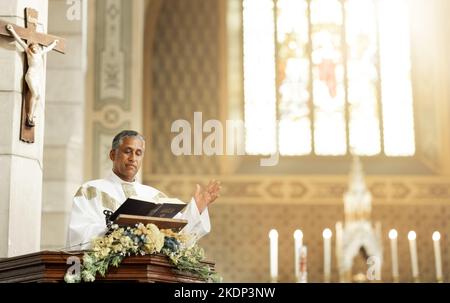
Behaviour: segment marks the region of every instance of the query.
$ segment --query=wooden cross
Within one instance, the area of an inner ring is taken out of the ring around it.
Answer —
[[[18,36],[29,44],[34,42],[43,46],[47,46],[57,39],[59,42],[54,49],[54,50],[64,54],[65,48],[65,40],[55,36],[37,32],[36,30],[38,22],[38,12],[31,8],[25,8],[25,28],[17,26],[13,24],[12,25]],[[24,77],[23,81],[22,106],[20,140],[29,143],[33,143],[35,138],[34,133],[34,127],[30,127],[26,122],[26,113],[30,106],[30,99],[31,95],[27,84]],[[11,37],[10,32],[6,29],[6,25],[11,23],[5,22],[0,20],[0,35]],[[25,53],[24,66],[24,76],[28,68],[27,57]]]

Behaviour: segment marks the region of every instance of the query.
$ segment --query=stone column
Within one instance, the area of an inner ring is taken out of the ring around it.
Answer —
[[[87,15],[83,6],[87,1],[73,2],[68,4],[66,0],[49,0],[48,10],[49,18],[48,31],[52,34],[66,39],[66,54],[62,55],[54,52],[48,55],[47,70],[47,91],[44,157],[42,231],[42,239],[41,248],[48,250],[58,249],[65,247],[67,232],[73,196],[83,181],[83,170],[84,150],[83,146],[84,134],[85,73],[86,57],[86,43],[87,39],[86,26]]]
[[[18,45],[11,39],[0,37],[0,44],[0,181],[0,257],[8,257],[38,251],[40,247],[42,188],[43,163],[42,159],[44,135],[44,118],[45,92],[42,96],[36,112],[35,144],[28,144],[20,141],[20,131],[23,71],[24,54]],[[30,7],[36,9],[39,14],[39,24],[37,30],[41,32],[47,32],[47,20],[48,0],[37,1],[33,0],[4,0],[0,6],[0,18],[20,26],[24,26],[24,7]]]

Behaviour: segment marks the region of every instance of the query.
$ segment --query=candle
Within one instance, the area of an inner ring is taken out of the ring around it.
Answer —
[[[343,227],[342,222],[337,222],[335,227],[336,233],[335,245],[336,249],[336,255],[338,269],[341,266],[340,261],[341,263],[342,249]]]
[[[303,234],[301,230],[297,229],[294,233],[293,238],[294,236],[294,267],[296,282],[299,282],[300,276],[300,259],[302,246]]]
[[[398,255],[397,242],[398,233],[395,229],[391,229],[389,232],[389,236],[391,245],[392,266],[392,275],[394,283],[399,281]]]
[[[303,283],[307,283],[307,247],[304,245],[302,245],[300,257],[299,281],[297,282]]]
[[[323,232],[324,248],[324,282],[330,282],[331,268],[331,239],[332,233],[330,229],[326,228]]]
[[[411,259],[413,280],[417,282],[419,279],[418,257],[417,254],[416,238],[416,234],[414,231],[410,231],[408,234],[409,243]]]
[[[437,231],[435,231],[432,236],[434,247],[435,262],[436,270],[436,278],[437,282],[443,282],[442,268],[442,264],[440,246],[440,233]]]
[[[270,274],[271,282],[277,282],[278,278],[278,234],[277,230],[273,229],[269,231],[270,249]]]

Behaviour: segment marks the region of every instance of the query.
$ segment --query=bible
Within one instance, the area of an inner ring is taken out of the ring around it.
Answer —
[[[138,223],[149,224],[147,223],[152,223],[156,225],[161,229],[175,229],[179,230],[187,224],[187,220],[173,219],[173,217],[184,209],[187,204],[177,199],[171,198],[160,198],[158,201],[152,200],[153,201],[143,200],[138,197],[130,197],[107,219],[121,226],[133,226]]]

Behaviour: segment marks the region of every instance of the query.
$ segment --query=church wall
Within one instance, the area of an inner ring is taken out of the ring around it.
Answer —
[[[213,174],[218,172],[219,166],[217,159],[213,157],[197,156],[176,157],[170,151],[170,145],[172,137],[171,128],[171,123],[181,118],[188,121],[193,125],[194,111],[202,112],[202,120],[219,119],[219,106],[218,95],[219,91],[218,54],[218,1],[193,0],[189,1],[175,0],[167,0],[161,5],[155,30],[151,68],[152,74],[152,82],[144,85],[151,85],[152,111],[144,114],[144,119],[151,120],[148,132],[152,139],[150,152],[152,172],[160,174]]]
[[[427,1],[413,0],[410,19],[416,21],[411,23],[411,39],[412,78],[415,107],[415,121],[417,156],[438,174],[450,175],[450,161],[449,130],[450,96],[448,86],[448,80],[450,76],[449,69],[444,67],[450,64],[448,56],[450,49],[449,43],[450,25],[447,14],[449,7],[448,1],[442,0]]]
[[[348,186],[347,176],[309,176],[305,175],[279,176],[244,175],[196,176],[145,175],[143,180],[170,195],[186,200],[190,198],[193,185],[198,182],[205,183],[211,177],[220,178],[223,188],[220,199],[209,208],[212,222],[212,232],[200,242],[205,249],[208,257],[217,262],[217,268],[228,282],[248,281],[269,282],[269,252],[268,231],[273,228],[278,229],[280,246],[279,259],[280,280],[287,282],[294,282],[293,265],[293,232],[299,228],[304,232],[304,242],[308,247],[308,273],[310,281],[322,282],[323,268],[323,253],[322,230],[329,227],[333,232],[332,245],[332,280],[337,281],[338,277],[336,265],[334,242],[335,223],[344,219],[344,207],[342,197]],[[380,222],[382,227],[383,255],[382,278],[392,282],[390,246],[388,235],[390,229],[395,228],[398,232],[400,279],[405,282],[412,281],[410,259],[407,233],[411,230],[416,231],[421,279],[430,282],[434,280],[434,257],[431,236],[437,229],[441,234],[441,244],[444,272],[450,272],[450,252],[448,252],[450,231],[448,220],[450,216],[450,179],[438,177],[390,176],[367,176],[367,185],[373,197],[372,223]],[[354,268],[354,273],[365,269],[360,266]],[[235,270],[236,266],[240,266],[240,270]]]
[[[52,52],[48,54],[47,75],[47,97],[45,113],[46,117],[44,154],[43,199],[41,245],[41,249],[59,249],[65,246],[67,229],[73,196],[83,179],[84,130],[85,90],[86,56],[86,24],[87,18],[83,6],[79,7],[80,11],[79,20],[76,16],[72,21],[67,16],[70,6],[63,0],[49,0],[49,33],[66,39],[66,51],[64,55]]]
[[[295,229],[301,228],[304,235],[303,243],[308,246],[308,281],[313,282],[323,282],[323,251],[322,232],[325,227],[333,230],[332,248],[333,254],[335,249],[334,226],[336,222],[343,219],[343,206],[338,204],[334,205],[313,205],[271,204],[256,205],[240,204],[232,205],[218,202],[210,211],[213,226],[211,234],[200,242],[209,257],[217,262],[217,269],[223,276],[225,281],[234,282],[269,282],[269,246],[268,231],[275,227],[279,233],[279,272],[280,282],[294,282],[294,248],[293,233]],[[388,233],[391,228],[396,228],[399,234],[398,242],[400,282],[412,282],[409,248],[407,234],[409,230],[415,230],[417,234],[420,278],[425,282],[435,281],[433,246],[431,236],[434,230],[440,230],[443,267],[444,273],[448,273],[450,268],[449,248],[449,225],[444,218],[449,216],[450,207],[442,205],[420,206],[381,205],[373,207],[372,220],[382,222],[383,250],[382,280],[388,282],[392,282],[391,259]],[[338,273],[336,265],[336,258],[332,256],[332,282],[338,282]],[[352,268],[354,274],[361,272],[365,274],[368,267],[356,267]]]
[[[210,259],[216,261],[217,269],[227,282],[269,282],[269,248],[268,233],[271,228],[277,228],[280,236],[279,261],[280,281],[294,282],[293,263],[293,231],[300,227],[304,232],[304,242],[308,247],[308,276],[310,281],[322,282],[323,262],[322,230],[327,227],[333,230],[332,249],[334,253],[334,224],[344,219],[342,195],[347,187],[347,176],[316,173],[312,175],[292,173],[288,176],[277,174],[257,174],[245,175],[233,173],[240,162],[232,161],[232,165],[218,157],[191,156],[175,157],[170,151],[171,139],[175,136],[170,131],[171,123],[178,118],[192,121],[194,111],[202,111],[204,120],[232,117],[235,112],[228,112],[222,101],[235,102],[226,98],[227,90],[223,91],[227,55],[223,53],[223,1],[196,0],[192,1],[166,0],[161,5],[155,24],[153,48],[143,55],[151,57],[145,68],[151,69],[152,75],[148,91],[151,110],[143,115],[152,121],[145,127],[144,134],[152,137],[149,165],[144,168],[144,182],[169,194],[186,200],[191,197],[195,183],[217,178],[223,181],[223,194],[210,208],[213,232],[200,241]],[[374,197],[372,219],[382,223],[383,259],[382,277],[384,281],[392,282],[390,248],[387,233],[393,227],[399,232],[400,281],[406,282],[412,281],[407,231],[416,230],[421,280],[428,282],[434,281],[434,258],[431,236],[433,231],[440,230],[443,263],[446,280],[450,279],[449,225],[450,211],[450,183],[444,168],[450,160],[445,135],[446,115],[450,113],[447,90],[442,83],[448,82],[448,75],[436,61],[432,67],[437,71],[432,75],[427,71],[429,67],[419,49],[412,54],[414,91],[415,97],[418,159],[432,170],[419,176],[394,174],[368,176],[369,187]],[[442,6],[449,5],[444,1],[436,0],[432,2],[414,1],[417,10],[414,15],[420,19],[421,4],[427,6],[424,12],[431,14],[441,11]],[[239,96],[239,84],[229,83],[228,96]],[[447,41],[448,24],[435,34]],[[336,258],[332,258],[332,281],[337,281]],[[413,36],[412,48],[421,44],[421,36]],[[445,54],[443,50],[433,57],[438,61]],[[362,269],[359,261],[354,273]],[[231,73],[229,79],[240,79]],[[416,27],[422,26],[422,22],[416,22]]]
[[[112,140],[115,134],[124,129],[133,129],[142,132],[142,79],[143,23],[146,1],[142,0],[131,1],[127,0],[117,0],[111,1],[100,0],[96,1],[89,1],[89,41],[88,56],[86,120],[85,142],[87,147],[84,180],[102,178],[111,171],[111,164],[109,154]]]

